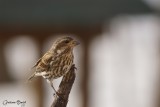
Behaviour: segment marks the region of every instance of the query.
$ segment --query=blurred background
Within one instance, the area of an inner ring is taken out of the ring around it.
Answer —
[[[40,78],[35,79],[32,83],[26,83],[27,77],[33,73],[29,70],[33,65],[50,47],[55,39],[64,35],[70,35],[80,41],[82,44],[74,49],[75,59],[75,63],[78,70],[76,72],[76,79],[71,92],[68,104],[68,107],[160,107],[160,15],[159,17],[160,9],[160,0],[90,0],[86,1],[82,0],[68,0],[64,1],[54,0],[26,0],[28,1],[18,0],[13,1],[5,0],[0,0],[0,107],[18,107],[21,105],[11,104],[3,105],[4,101],[26,101],[24,107],[49,107],[52,103],[54,98],[52,89],[51,88],[44,79]],[[61,78],[54,81],[54,87],[58,90],[58,86],[61,80]]]

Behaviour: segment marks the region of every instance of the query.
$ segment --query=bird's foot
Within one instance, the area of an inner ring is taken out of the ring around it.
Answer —
[[[73,64],[72,67],[72,69],[77,70],[77,67],[76,69],[75,64]]]
[[[58,97],[57,96],[63,100],[64,100],[66,99],[62,96],[65,94],[61,94],[57,92],[53,94],[54,97]]]

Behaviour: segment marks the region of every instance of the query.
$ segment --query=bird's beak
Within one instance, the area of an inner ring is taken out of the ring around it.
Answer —
[[[81,43],[75,40],[72,42],[73,47],[74,46],[76,46],[80,44]]]

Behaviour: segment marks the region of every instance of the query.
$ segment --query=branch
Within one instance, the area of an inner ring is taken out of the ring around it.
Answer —
[[[57,92],[58,92],[60,96],[59,98],[56,94],[55,97],[55,98],[51,106],[52,107],[66,107],[68,102],[69,95],[73,84],[76,76],[75,72],[75,68],[76,69],[74,64],[73,64],[70,70],[63,78],[59,86],[59,88]]]

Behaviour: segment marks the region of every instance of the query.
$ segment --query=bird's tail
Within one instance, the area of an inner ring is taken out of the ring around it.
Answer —
[[[29,82],[35,77],[36,77],[35,73],[33,74],[28,78],[28,82]]]

